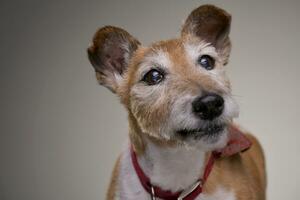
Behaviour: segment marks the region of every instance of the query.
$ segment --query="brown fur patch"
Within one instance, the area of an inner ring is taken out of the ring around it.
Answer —
[[[96,72],[96,76],[99,83],[105,86],[114,92],[118,86],[118,84],[115,76],[117,75],[121,76],[127,68],[128,64],[128,61],[131,57],[133,53],[138,47],[140,43],[126,31],[120,28],[111,26],[106,26],[101,28],[95,33],[92,44],[87,50],[89,59]]]
[[[203,5],[192,11],[188,17],[182,29],[182,34],[183,36],[187,34],[193,34],[215,45],[218,45],[219,41],[223,42],[228,36],[229,30],[230,30],[231,16],[224,10],[212,5]]]
[[[252,141],[252,145],[250,149],[243,153],[238,154],[230,157],[224,158],[217,160],[211,173],[204,187],[205,193],[210,194],[214,193],[219,181],[222,180],[221,186],[230,191],[230,190],[234,192],[236,199],[243,200],[265,200],[266,196],[265,192],[266,188],[266,179],[264,159],[263,151],[260,145],[253,135],[247,134],[247,137]]]

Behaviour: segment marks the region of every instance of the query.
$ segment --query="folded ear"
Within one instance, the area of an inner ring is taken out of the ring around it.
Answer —
[[[113,92],[115,92],[119,85],[123,77],[123,74],[128,66],[129,61],[133,54],[140,44],[138,40],[133,37],[126,31],[120,28],[111,26],[107,26],[100,28],[95,34],[91,46],[87,50],[89,59],[91,63],[95,70],[97,79],[100,84],[105,86]]]
[[[212,5],[203,5],[193,10],[186,20],[184,24],[181,32],[182,36],[191,35],[198,37],[212,44],[219,51],[227,47],[230,51],[230,41],[228,36],[230,31],[231,15],[224,10]]]

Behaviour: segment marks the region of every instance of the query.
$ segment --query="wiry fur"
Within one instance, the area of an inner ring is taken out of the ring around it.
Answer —
[[[213,136],[209,135],[183,138],[178,135],[178,131],[184,129],[199,129],[208,127],[212,124],[232,124],[232,119],[238,116],[238,107],[231,94],[230,83],[225,73],[224,65],[228,62],[231,47],[229,35],[231,16],[222,9],[209,5],[204,5],[194,10],[187,19],[183,27],[181,37],[174,39],[154,43],[148,47],[141,46],[139,42],[123,29],[109,26],[99,29],[94,38],[93,43],[88,50],[90,60],[95,70],[98,81],[118,95],[128,112],[130,143],[123,152],[115,168],[112,182],[106,199],[120,199],[124,200],[141,199],[148,199],[149,195],[142,187],[134,170],[130,156],[130,144],[138,156],[138,161],[144,171],[155,185],[167,190],[173,191],[184,190],[194,183],[203,173],[203,169],[207,160],[207,156],[210,151],[224,147],[228,140],[228,132],[226,128],[218,134]],[[203,193],[196,199],[207,200],[231,200],[235,199],[246,200],[254,199],[261,200],[265,199],[265,184],[264,161],[261,148],[256,140],[252,137],[253,147],[246,153],[217,161],[216,165],[203,189]],[[198,97],[208,93],[216,93],[224,99],[224,109],[221,115],[215,119],[210,121],[200,119],[192,112],[192,102]],[[164,72],[164,80],[155,85],[147,85],[143,80],[144,75],[152,69],[158,69]],[[215,66],[213,70],[207,70],[198,65],[197,59],[203,55],[208,55],[215,60]]]

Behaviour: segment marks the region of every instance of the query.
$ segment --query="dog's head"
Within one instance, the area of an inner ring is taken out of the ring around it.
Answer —
[[[208,150],[220,148],[227,143],[227,126],[238,113],[238,108],[231,95],[230,83],[225,74],[224,65],[227,64],[231,47],[229,37],[231,17],[226,11],[211,5],[204,5],[194,10],[188,17],[184,24],[179,38],[154,43],[148,47],[141,46],[140,42],[123,29],[110,26],[103,27],[96,32],[92,44],[88,49],[88,56],[95,70],[98,81],[120,97],[122,102],[128,110],[130,123],[134,133],[132,137],[137,138],[146,136],[158,141],[171,142],[178,144],[185,144],[189,146],[196,146]]]

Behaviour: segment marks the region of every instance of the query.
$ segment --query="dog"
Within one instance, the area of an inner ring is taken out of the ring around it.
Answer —
[[[222,9],[212,5],[202,5],[191,12],[182,26],[181,34],[178,38],[156,42],[147,47],[142,46],[140,42],[126,31],[118,27],[108,26],[102,27],[96,32],[88,49],[88,57],[95,71],[98,82],[119,96],[128,113],[129,127],[129,143],[119,157],[114,168],[106,199],[135,200],[158,199],[169,200],[177,199],[188,200],[262,200],[266,198],[266,177],[264,156],[262,147],[252,135],[246,133],[233,123],[233,119],[237,117],[239,112],[238,106],[231,93],[230,83],[225,73],[225,66],[228,62],[231,46],[229,36],[231,20],[231,15]]]

